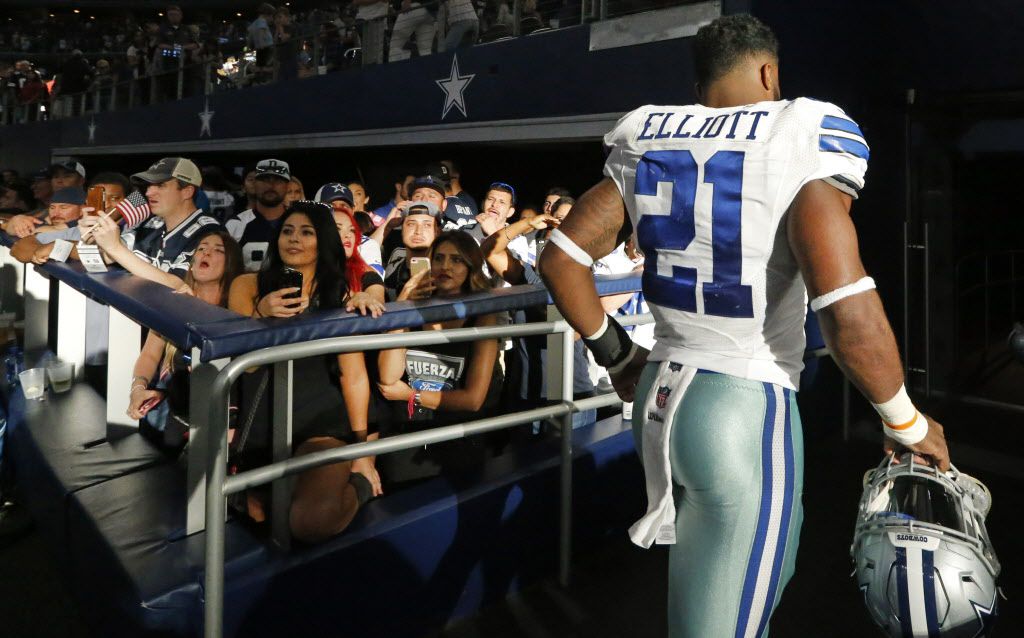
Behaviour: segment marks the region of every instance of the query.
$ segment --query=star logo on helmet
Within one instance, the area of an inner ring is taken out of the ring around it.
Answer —
[[[998,591],[993,593],[993,600],[987,608],[971,600],[971,604],[978,618],[978,631],[974,634],[973,638],[977,638],[987,636],[989,631],[993,629],[998,612]]]

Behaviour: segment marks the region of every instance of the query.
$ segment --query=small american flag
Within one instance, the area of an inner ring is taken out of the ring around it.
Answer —
[[[125,222],[125,227],[132,228],[136,226],[149,217],[151,213],[148,202],[144,196],[137,191],[132,191],[128,196],[118,203],[115,209],[121,213]]]

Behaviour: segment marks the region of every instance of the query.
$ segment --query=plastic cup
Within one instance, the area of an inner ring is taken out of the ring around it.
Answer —
[[[72,386],[74,374],[74,363],[56,359],[47,364],[46,370],[50,381],[51,387],[55,393],[60,393],[67,392]]]
[[[45,368],[31,368],[23,371],[19,373],[19,379],[26,399],[31,400],[42,400],[45,395]]]

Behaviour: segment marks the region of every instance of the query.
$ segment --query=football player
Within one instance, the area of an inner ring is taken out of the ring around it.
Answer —
[[[609,151],[603,180],[581,197],[542,253],[540,270],[562,315],[580,333],[624,401],[634,400],[633,423],[645,470],[649,511],[629,530],[636,544],[670,543],[669,626],[672,637],[766,637],[769,620],[793,571],[802,516],[802,435],[795,397],[804,346],[803,326],[808,292],[831,351],[846,375],[873,404],[883,420],[887,447],[905,446],[945,471],[950,464],[941,425],[918,412],[906,394],[897,346],[879,297],[860,260],[850,207],[863,185],[870,150],[858,125],[836,105],[807,99],[780,100],[777,40],[771,30],[750,15],[729,15],[701,28],[694,39],[698,105],[644,106],[625,115],[604,139]],[[608,254],[632,232],[645,256],[642,291],[656,318],[656,344],[650,353],[634,344],[615,319],[604,314],[590,274],[593,262]]]

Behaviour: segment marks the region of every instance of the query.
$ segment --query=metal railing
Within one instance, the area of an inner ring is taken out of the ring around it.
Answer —
[[[272,483],[270,515],[272,540],[284,549],[290,546],[289,512],[291,495],[288,477],[312,468],[367,456],[380,455],[542,421],[553,422],[561,432],[560,457],[559,580],[569,583],[572,523],[572,414],[621,403],[614,393],[573,401],[573,329],[549,306],[549,321],[526,324],[393,334],[349,335],[269,347],[227,358],[202,361],[202,348],[191,348],[193,366],[190,381],[190,433],[187,454],[187,493],[186,534],[205,530],[205,636],[222,636],[224,593],[224,547],[228,496],[258,485]],[[553,403],[541,407],[296,457],[292,458],[291,415],[292,360],[319,355],[412,346],[524,337],[548,334],[548,396]],[[50,283],[44,276],[59,277],[59,295],[51,301],[60,305],[56,328],[57,355],[76,364],[79,378],[84,365],[86,296],[63,273],[69,267],[23,267],[10,257],[8,250],[0,247],[0,265],[15,267],[25,301],[25,350],[44,349],[49,339]],[[273,364],[272,463],[227,477],[228,390],[246,369]],[[107,393],[107,423],[135,424],[123,412],[133,365],[140,352],[141,330],[138,323],[110,305]],[[622,325],[639,325],[654,321],[650,314],[623,318]],[[92,294],[100,303],[107,303],[105,294]],[[537,304],[524,298],[523,305]]]
[[[205,449],[196,450],[197,437],[190,437],[190,469],[195,457],[205,459],[205,531],[204,636],[211,638],[222,636],[224,596],[224,545],[228,496],[273,481],[271,501],[271,528],[275,541],[287,548],[289,535],[288,518],[289,486],[285,479],[300,472],[338,462],[396,452],[426,445],[459,439],[542,420],[558,423],[561,441],[560,458],[559,580],[567,585],[570,573],[572,518],[572,413],[622,403],[614,393],[573,401],[573,328],[562,320],[530,324],[382,335],[345,336],[274,347],[241,355],[229,363],[216,361],[204,364],[193,372],[192,406],[207,405],[208,422],[199,425],[193,417],[193,426],[200,437],[205,433]],[[548,406],[332,449],[291,458],[291,385],[292,359],[357,351],[533,336],[549,335],[549,362],[557,367],[559,375],[549,375],[555,382],[561,402]],[[248,368],[274,364],[275,389],[273,423],[274,463],[227,477],[228,390]],[[624,318],[623,325],[638,325],[654,321],[650,314]],[[197,492],[194,492],[189,507],[191,517]]]

